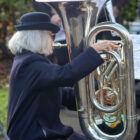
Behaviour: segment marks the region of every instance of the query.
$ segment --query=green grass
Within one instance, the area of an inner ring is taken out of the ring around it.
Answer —
[[[8,88],[6,87],[2,88],[0,88],[0,119],[4,127],[5,132],[6,131],[6,127],[7,123],[6,124],[7,120],[7,115],[8,101]]]

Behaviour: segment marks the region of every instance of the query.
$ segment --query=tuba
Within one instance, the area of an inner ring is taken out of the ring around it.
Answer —
[[[83,131],[86,136],[91,140],[95,139],[98,140],[133,140],[136,133],[137,125],[135,94],[134,80],[133,63],[133,51],[132,42],[130,36],[128,32],[124,27],[119,24],[115,23],[112,14],[112,9],[109,16],[112,18],[111,22],[106,22],[97,24],[100,12],[105,5],[111,8],[108,2],[112,2],[109,0],[35,0],[39,2],[43,2],[48,5],[55,9],[58,14],[62,20],[65,32],[67,43],[68,51],[70,59],[72,59],[78,55],[86,49],[91,41],[94,42],[101,41],[97,36],[102,32],[113,32],[119,39],[120,48],[113,51],[100,52],[100,54],[104,60],[103,64],[97,68],[97,70],[92,73],[79,81],[75,86],[77,103],[77,107],[80,124]],[[94,85],[96,81],[97,86]]]

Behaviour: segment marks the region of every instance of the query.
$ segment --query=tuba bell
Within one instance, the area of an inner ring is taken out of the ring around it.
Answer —
[[[98,34],[105,31],[113,32],[121,39],[117,42],[120,44],[120,48],[113,51],[100,52],[101,57],[104,59],[104,63],[100,66],[95,71],[78,82],[75,86],[77,105],[78,114],[81,127],[85,135],[91,140],[95,139],[98,140],[133,140],[136,133],[137,125],[135,94],[134,80],[133,61],[133,50],[132,41],[128,32],[123,26],[114,22],[114,18],[111,22],[106,22],[97,24],[100,13],[104,5],[109,4],[106,2],[112,2],[109,0],[35,0],[39,2],[43,2],[48,5],[55,9],[58,14],[62,20],[65,32],[67,43],[69,58],[72,59],[84,51],[84,49],[88,47],[90,42],[96,42],[102,40],[98,40]],[[107,127],[113,134],[108,133],[104,128]],[[95,79],[97,84],[97,87],[95,87]],[[110,13],[110,17],[113,18],[113,17]]]

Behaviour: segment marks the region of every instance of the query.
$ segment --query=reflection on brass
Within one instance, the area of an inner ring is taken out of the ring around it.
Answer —
[[[102,124],[105,123],[105,126],[106,125],[112,129],[116,129],[119,124],[121,127],[122,131],[114,135],[105,134],[104,130],[100,130],[98,129],[96,130],[100,132],[101,136],[102,134],[110,139],[117,139],[121,140],[133,139],[135,135],[136,131],[136,111],[135,96],[134,82],[133,59],[133,53],[132,42],[128,32],[127,31],[124,27],[116,23],[108,22],[104,22],[106,23],[101,23],[93,27],[90,31],[87,40],[87,45],[91,42],[95,43],[98,42],[97,34],[107,31],[114,32],[121,39],[117,41],[122,46],[118,49],[114,49],[113,51],[100,52],[101,57],[104,59],[104,63],[100,66],[97,68],[98,69],[91,74],[90,74],[89,78],[90,98],[93,106],[93,113],[96,112],[96,114],[94,114],[95,119],[95,123],[98,120],[102,120]],[[130,128],[131,128],[135,129],[133,132],[128,135],[126,132],[130,130]],[[94,80],[96,79],[98,84],[98,88],[95,89],[95,85]],[[96,125],[95,129],[100,124],[96,123]],[[128,120],[128,115],[129,117],[130,120]]]
[[[82,52],[89,46],[89,42],[94,42],[98,41],[97,35],[102,32],[107,31],[111,32],[112,36],[119,36],[120,38],[119,42],[121,47],[113,51],[107,52],[101,52],[101,56],[104,58],[104,63],[95,71],[78,82],[75,87],[76,92],[77,104],[77,108],[81,127],[85,135],[91,140],[95,139],[98,140],[133,140],[136,133],[136,129],[137,124],[136,119],[136,110],[134,81],[133,62],[133,53],[132,42],[128,32],[124,27],[116,23],[113,19],[112,13],[110,14],[111,22],[107,22],[103,23],[97,25],[99,15],[102,8],[109,0],[36,0],[41,1],[49,5],[54,8],[61,18],[64,28],[66,36],[69,57],[72,59],[77,56]],[[118,124],[122,124],[122,126],[117,133],[113,134],[106,133],[100,126],[105,125],[112,129],[116,128]],[[95,89],[95,79],[97,80],[98,85]],[[107,4],[107,8],[113,8],[111,6]],[[109,9],[108,12],[112,12],[112,9]]]

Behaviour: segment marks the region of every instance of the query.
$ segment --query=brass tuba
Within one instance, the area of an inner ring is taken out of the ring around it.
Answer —
[[[64,27],[70,59],[72,59],[84,51],[84,49],[88,47],[90,41],[94,42],[99,41],[97,37],[98,34],[105,31],[110,31],[115,33],[120,38],[119,42],[121,47],[117,50],[105,52],[101,52],[101,56],[104,58],[104,63],[100,66],[92,73],[88,76],[79,81],[75,87],[76,91],[77,106],[80,124],[83,131],[86,136],[91,140],[95,139],[100,140],[133,140],[136,133],[137,125],[136,116],[135,93],[134,83],[133,60],[133,51],[132,42],[129,34],[127,30],[122,26],[116,23],[112,22],[108,22],[97,24],[99,15],[104,5],[110,1],[104,0],[36,0],[36,1],[45,3],[50,6],[54,8],[61,18]],[[105,126],[111,131],[116,131],[111,134],[105,131]],[[95,79],[98,84],[98,87],[95,87]],[[116,129],[120,126],[118,132]]]

